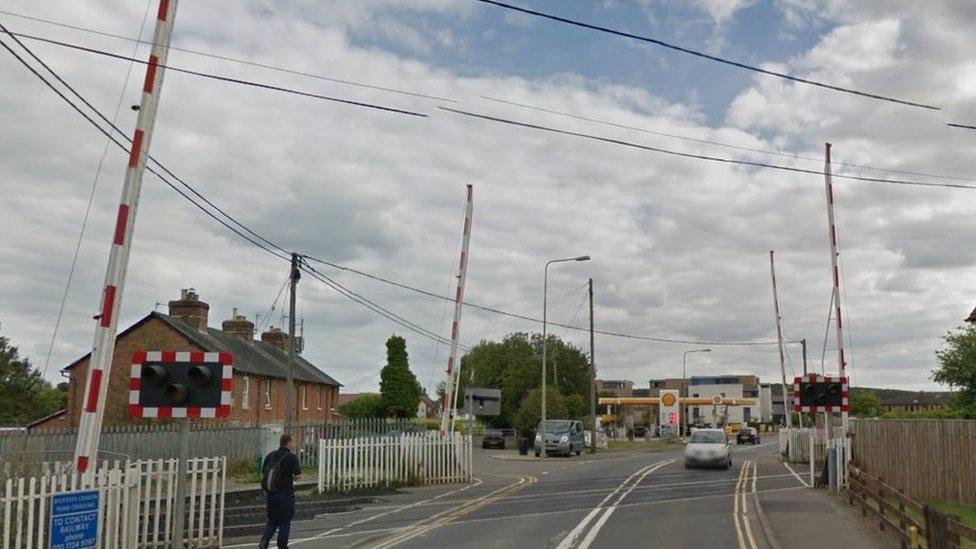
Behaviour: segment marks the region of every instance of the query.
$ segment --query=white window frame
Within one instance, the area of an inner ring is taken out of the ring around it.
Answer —
[[[317,403],[316,410],[322,411],[323,409],[322,405],[323,401],[323,393],[324,385],[318,385],[317,398]]]
[[[302,410],[308,410],[307,401],[307,384],[302,384],[299,389],[300,389],[300,398]]]
[[[249,409],[249,375],[243,375],[241,379],[241,409],[245,410]]]
[[[264,399],[264,406],[265,410],[271,410],[272,408],[271,384],[271,380],[265,380],[263,383],[265,384]]]

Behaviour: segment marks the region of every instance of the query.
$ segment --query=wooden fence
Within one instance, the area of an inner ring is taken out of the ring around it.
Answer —
[[[976,504],[976,420],[859,420],[852,423],[853,445],[852,452],[854,464],[864,472],[901,488],[912,498],[970,504]]]
[[[0,479],[17,474],[24,476],[37,473],[35,466],[42,462],[69,461],[74,451],[77,428],[0,433]],[[192,424],[189,439],[189,455],[225,456],[231,461],[244,458],[251,460],[277,447],[277,435],[281,433],[262,427],[240,426],[200,422]],[[100,438],[100,458],[126,460],[167,458],[178,454],[178,423],[105,427]],[[418,428],[415,421],[404,419],[367,418],[359,420],[336,421],[325,423],[302,423],[295,426],[292,434],[298,444],[298,454],[303,466],[314,467],[318,463],[318,440],[378,435]]]
[[[848,500],[851,505],[859,503],[863,515],[867,516],[869,512],[877,517],[879,530],[893,528],[900,538],[902,547],[919,547],[923,543],[928,549],[965,547],[964,540],[971,544],[976,544],[976,530],[965,525],[956,517],[943,514],[912,499],[901,490],[879,478],[866,473],[856,467],[851,467],[849,471]]]
[[[472,436],[455,433],[441,437],[433,432],[427,433],[402,434],[395,436],[324,440],[320,442],[318,473],[318,491],[345,490],[383,485],[415,483],[428,484],[471,481],[472,475]]]

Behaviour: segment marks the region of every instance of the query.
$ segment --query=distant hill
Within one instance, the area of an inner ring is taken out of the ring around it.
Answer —
[[[851,398],[863,392],[874,392],[882,402],[894,400],[905,400],[923,393],[927,395],[948,395],[952,392],[944,391],[919,391],[865,387],[864,387],[850,387]],[[782,392],[782,384],[771,384],[771,394],[778,397]]]

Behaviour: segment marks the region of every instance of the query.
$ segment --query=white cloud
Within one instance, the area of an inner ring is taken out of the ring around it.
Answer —
[[[450,294],[465,182],[475,184],[475,212],[468,297],[472,301],[539,315],[543,262],[555,256],[589,252],[594,261],[552,269],[550,319],[570,319],[583,294],[566,293],[592,275],[597,286],[597,325],[608,330],[703,339],[769,339],[773,333],[767,250],[775,248],[787,336],[808,338],[818,355],[829,291],[823,188],[819,178],[708,164],[469,120],[434,109],[436,103],[274,73],[173,52],[172,63],[429,112],[432,118],[420,120],[168,74],[152,152],[227,210],[284,246]],[[378,48],[355,47],[355,36],[374,24],[410,26],[396,17],[397,10],[471,16],[464,2],[432,1],[424,3],[337,2],[290,5],[181,4],[176,35],[181,45],[460,99],[462,107],[691,152],[715,152],[706,147],[504,107],[475,98],[490,95],[664,131],[767,148],[788,144],[817,157],[825,140],[834,142],[837,159],[899,168],[967,174],[968,144],[944,129],[937,115],[760,77],[731,104],[725,124],[709,128],[695,106],[668,102],[643,90],[565,75],[530,80],[504,75],[465,76]],[[966,245],[959,238],[976,230],[976,205],[965,192],[894,188],[837,181],[838,215],[847,300],[855,332],[855,370],[859,384],[926,387],[938,336],[968,313],[976,286],[974,258],[952,252]],[[0,308],[4,332],[36,361],[44,356],[90,181],[104,141],[7,56],[0,56],[0,138],[5,145],[0,161]],[[267,309],[287,273],[284,265],[241,242],[147,176],[123,309],[123,325],[192,285],[210,302],[214,326],[235,307],[249,315]],[[957,14],[908,6],[900,12],[849,13],[818,45],[783,68],[865,89],[933,101],[966,112],[973,47]],[[366,311],[305,277],[298,291],[308,339],[307,354],[341,381],[363,380],[354,390],[369,389],[390,332],[406,334],[414,368],[430,388],[444,367],[445,350]],[[55,357],[57,367],[82,354],[88,348],[125,157],[113,151],[108,158]],[[682,347],[598,337],[599,372],[636,380],[678,374]],[[126,65],[38,44],[37,50],[105,110],[113,109]],[[338,280],[434,331],[446,334],[450,321],[445,304],[344,274]],[[24,2],[10,8],[130,34],[143,13],[126,3],[68,8]],[[752,372],[771,378],[779,371],[775,351],[722,347],[702,361],[697,372]],[[466,309],[461,334],[466,344],[535,326]],[[442,29],[414,28],[412,54],[463,39]],[[65,31],[71,39],[118,50],[120,42]],[[123,104],[138,102],[139,67]],[[51,32],[47,27],[19,22],[24,31]],[[135,116],[124,109],[120,124],[131,129]],[[570,331],[566,337],[584,345],[585,337]]]

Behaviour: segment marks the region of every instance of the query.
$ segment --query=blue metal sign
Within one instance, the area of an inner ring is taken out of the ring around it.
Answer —
[[[56,494],[52,498],[50,528],[50,549],[87,549],[96,547],[98,531],[99,492],[95,490],[89,490]]]

